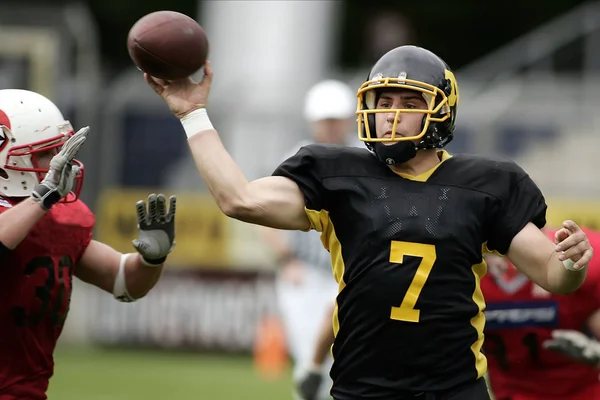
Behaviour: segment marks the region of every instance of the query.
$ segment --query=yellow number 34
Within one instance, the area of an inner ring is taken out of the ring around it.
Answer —
[[[399,241],[391,241],[390,262],[395,263],[402,264],[405,256],[421,257],[421,261],[418,267],[415,275],[399,307],[392,307],[390,318],[394,320],[413,322],[419,322],[420,316],[420,310],[415,309],[415,305],[436,260],[436,250],[434,245]]]

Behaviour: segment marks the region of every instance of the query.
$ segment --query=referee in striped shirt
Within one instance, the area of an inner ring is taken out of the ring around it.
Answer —
[[[284,231],[261,227],[267,242],[273,249],[278,258],[278,266],[276,287],[279,309],[286,333],[289,351],[294,362],[294,377],[296,381],[313,368],[313,353],[325,319],[331,323],[331,311],[338,289],[333,277],[329,252],[324,249],[318,232]],[[351,134],[354,127],[356,104],[356,96],[349,86],[338,80],[326,80],[318,83],[309,90],[305,96],[304,115],[310,131],[311,139],[299,143],[285,155],[284,159],[296,153],[302,146],[312,143],[323,143],[353,145],[362,145],[356,136]],[[328,375],[332,360],[328,360],[321,369],[322,377],[317,396],[313,400],[321,400],[330,399],[329,392],[332,382]],[[294,393],[295,399],[301,399],[298,394]]]

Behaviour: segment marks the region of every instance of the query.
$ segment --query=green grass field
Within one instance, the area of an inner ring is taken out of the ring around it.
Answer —
[[[289,371],[280,379],[273,381],[262,380],[254,370],[251,358],[240,356],[222,356],[211,354],[189,354],[139,350],[58,348],[55,354],[55,375],[50,381],[48,396],[50,400],[164,400],[168,399],[179,400],[233,400],[242,399],[246,400],[291,399],[291,383]]]

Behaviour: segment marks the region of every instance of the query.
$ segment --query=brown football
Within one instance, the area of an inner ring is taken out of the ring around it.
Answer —
[[[205,64],[208,54],[209,44],[204,30],[195,20],[184,14],[172,11],[158,11],[146,15],[137,21],[129,31],[127,42],[128,51],[131,58],[137,67],[144,72],[154,77],[169,80],[175,80],[187,77],[199,70]]]

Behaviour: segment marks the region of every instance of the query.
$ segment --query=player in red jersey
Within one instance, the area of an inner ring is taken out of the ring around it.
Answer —
[[[588,274],[582,286],[574,293],[567,295],[550,294],[532,282],[524,275],[516,270],[508,259],[493,255],[487,255],[488,273],[480,283],[487,303],[484,351],[488,359],[488,367],[492,388],[497,400],[583,400],[600,399],[599,371],[596,367],[563,355],[558,352],[566,347],[565,339],[557,343],[553,336],[571,337],[582,331],[587,331],[596,337],[600,337],[600,258],[593,258],[588,267]],[[596,248],[600,247],[600,233],[584,229],[592,246]],[[547,235],[554,240],[555,230],[546,230]],[[552,346],[557,352],[547,348]]]
[[[168,213],[164,195],[151,195],[148,200],[148,213],[144,200],[136,204],[139,226],[139,238],[132,242],[138,253],[122,254],[108,246],[92,239],[94,215],[78,197],[83,176],[83,165],[74,158],[86,139],[89,128],[84,128],[74,134],[71,125],[52,102],[37,93],[21,90],[0,90],[0,292],[3,298],[0,307],[0,400],[26,399],[30,400],[45,399],[49,380],[53,373],[53,352],[67,315],[74,276],[113,294],[119,301],[132,301],[145,295],[159,279],[164,262],[174,243],[175,198],[171,197]]]

